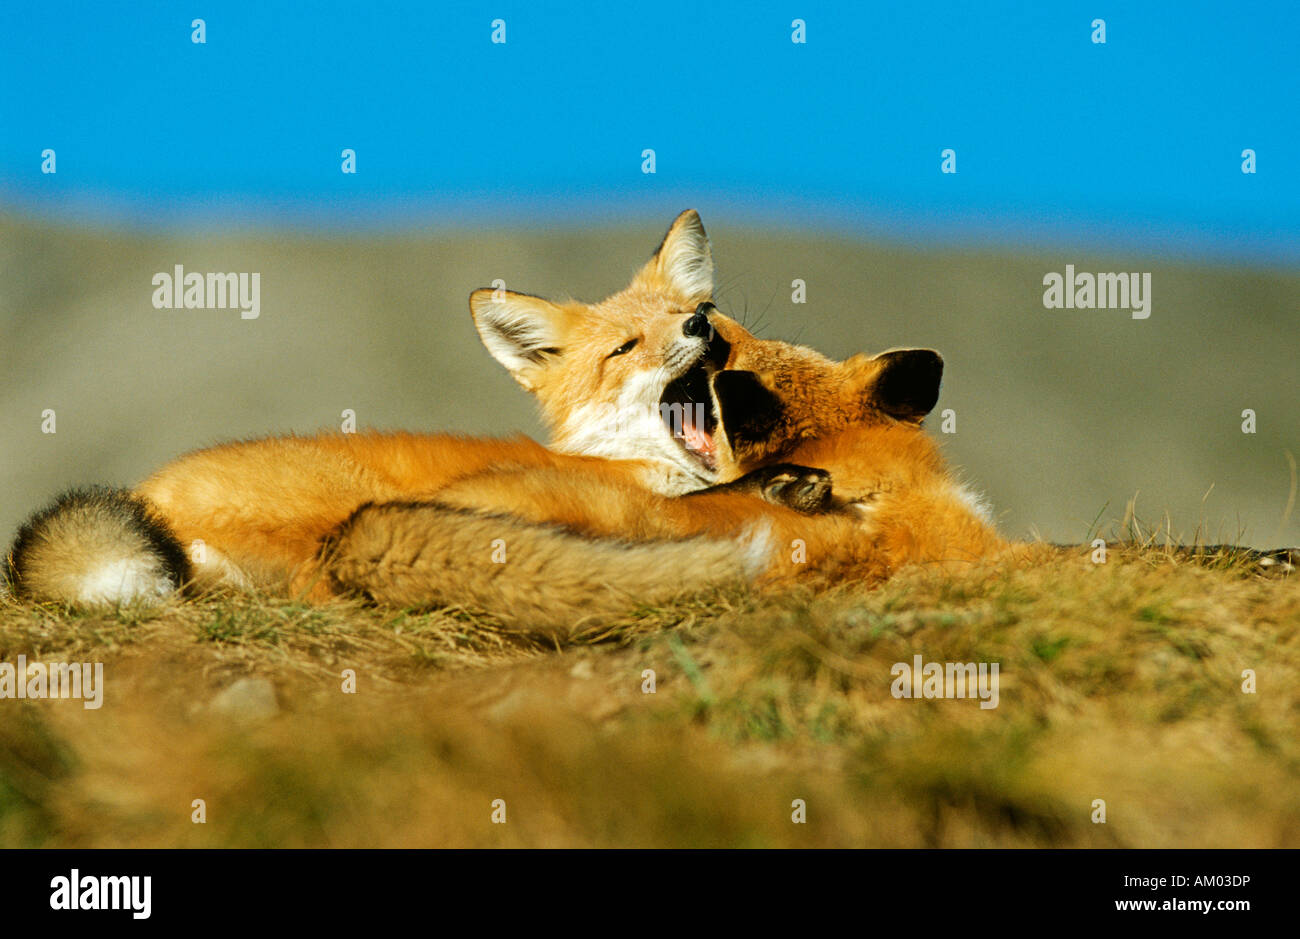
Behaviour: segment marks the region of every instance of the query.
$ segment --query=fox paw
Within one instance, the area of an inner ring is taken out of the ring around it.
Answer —
[[[792,464],[775,464],[752,472],[743,478],[752,483],[760,496],[767,502],[783,506],[805,513],[814,513],[827,509],[832,493],[832,482],[830,474],[823,470]]]

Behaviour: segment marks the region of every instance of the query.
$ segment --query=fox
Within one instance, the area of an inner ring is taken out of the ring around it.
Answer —
[[[434,500],[362,507],[322,541],[321,574],[336,594],[358,594],[392,606],[424,606],[468,598],[510,622],[561,635],[594,615],[615,614],[644,599],[646,588],[679,571],[678,555],[694,552],[703,561],[718,544],[729,544],[750,574],[746,583],[762,588],[795,582],[881,582],[908,564],[952,566],[998,557],[1018,549],[997,532],[986,504],[949,468],[922,424],[938,399],[944,359],[932,349],[896,349],[837,362],[806,346],[760,339],[715,309],[710,320],[728,358],[708,379],[719,484],[676,499],[608,477],[545,469],[498,468],[445,486]],[[716,586],[703,563],[684,579],[697,590]],[[498,566],[487,562],[485,544],[505,544],[511,553]]]
[[[711,246],[697,211],[687,209],[674,220],[657,248],[624,289],[597,303],[557,302],[505,289],[479,288],[468,297],[472,321],[486,350],[534,398],[549,432],[549,447],[522,436],[496,438],[402,432],[322,433],[311,436],[280,436],[227,443],[188,453],[165,465],[129,490],[98,487],[68,492],[24,523],[7,555],[10,581],[18,598],[78,605],[155,602],[183,588],[199,592],[220,587],[290,591],[322,599],[334,594],[316,583],[320,543],[362,506],[429,501],[448,486],[490,471],[554,472],[674,499],[718,483],[717,454],[706,376],[721,365],[725,346],[710,340],[714,269]],[[741,574],[735,552],[721,545],[701,553],[684,552],[680,564],[703,565],[719,578]],[[793,489],[745,484],[730,488],[797,502]]]
[[[708,375],[719,483],[676,500],[617,481],[543,469],[524,473],[505,466],[447,486],[433,501],[362,507],[322,541],[321,573],[336,594],[355,594],[390,605],[418,608],[468,598],[506,623],[564,638],[593,618],[627,615],[669,576],[681,576],[681,554],[694,552],[702,563],[683,578],[696,592],[722,587],[730,580],[711,581],[706,559],[718,544],[731,544],[749,573],[744,585],[764,590],[796,584],[879,584],[908,567],[927,567],[944,574],[982,562],[1040,563],[1078,546],[1009,540],[997,530],[989,504],[949,466],[922,424],[938,401],[945,360],[935,349],[902,348],[835,361],[808,347],[757,338],[715,309],[710,322],[727,349],[724,366]],[[1296,549],[1260,552],[1222,545],[1187,547],[1176,552],[1196,560],[1246,554],[1262,573],[1285,576],[1294,570]],[[485,562],[484,544],[509,544],[512,554],[498,566]]]

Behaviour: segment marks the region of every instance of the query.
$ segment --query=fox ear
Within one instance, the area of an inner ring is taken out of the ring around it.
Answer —
[[[937,352],[927,349],[903,349],[888,351],[875,356],[870,362],[879,364],[879,369],[875,382],[869,392],[875,407],[900,420],[920,421],[932,410],[938,400],[944,360]]]
[[[476,328],[487,350],[526,389],[533,390],[539,375],[553,357],[561,353],[560,341],[564,311],[557,305],[535,296],[490,288],[479,288],[470,295],[469,304]]]
[[[712,385],[718,425],[736,467],[744,467],[769,455],[780,445],[789,442],[776,437],[785,415],[781,400],[773,393],[755,372],[740,370],[720,370],[713,375]]]
[[[639,273],[638,279],[680,294],[687,302],[700,302],[712,298],[714,268],[709,240],[696,210],[690,209],[683,212],[676,218],[652,258]]]

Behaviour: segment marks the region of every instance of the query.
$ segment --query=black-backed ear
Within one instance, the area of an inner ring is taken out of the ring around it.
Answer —
[[[471,293],[469,303],[476,328],[486,348],[511,374],[524,387],[532,391],[542,370],[561,350],[560,344],[563,333],[564,310],[545,299],[502,289],[481,288]]]
[[[880,372],[872,390],[874,405],[899,420],[921,420],[932,410],[938,400],[943,369],[943,359],[937,352],[927,349],[904,349],[885,352],[875,357],[875,361],[882,363]]]
[[[754,372],[737,370],[725,370],[714,373],[712,384],[719,428],[738,461],[753,450],[767,444],[782,420],[784,408],[780,399],[768,388]]]

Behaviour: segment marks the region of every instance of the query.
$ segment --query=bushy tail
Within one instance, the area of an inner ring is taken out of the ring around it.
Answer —
[[[155,601],[177,590],[189,577],[188,558],[175,536],[144,500],[125,490],[99,487],[67,491],[22,526],[8,554],[8,565],[16,596],[22,599],[89,605]]]
[[[483,608],[520,630],[561,637],[571,635],[593,618],[630,613],[637,605],[656,605],[755,578],[766,566],[771,544],[767,529],[757,529],[735,542],[698,539],[636,543],[584,537],[562,528],[430,503],[389,503],[362,507],[325,542],[322,555],[323,569],[335,589],[360,593],[384,604],[413,607],[463,603]]]

